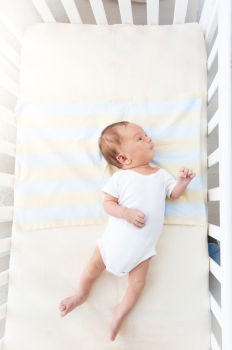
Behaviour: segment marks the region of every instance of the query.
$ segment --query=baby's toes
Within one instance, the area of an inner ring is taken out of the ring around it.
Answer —
[[[60,310],[65,310],[67,308],[68,304],[68,298],[65,299],[60,302],[60,307],[59,305]]]
[[[61,304],[59,308],[60,308],[61,311],[65,310],[66,306],[62,304]]]

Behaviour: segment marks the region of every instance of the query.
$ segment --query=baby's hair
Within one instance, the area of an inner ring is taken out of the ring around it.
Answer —
[[[108,163],[115,166],[119,168],[123,168],[120,162],[116,159],[116,157],[119,153],[119,148],[123,141],[121,136],[119,132],[118,131],[118,126],[122,126],[121,125],[125,126],[129,124],[129,122],[127,121],[123,121],[115,123],[109,125],[105,128],[104,128],[98,141],[99,148],[103,156]]]

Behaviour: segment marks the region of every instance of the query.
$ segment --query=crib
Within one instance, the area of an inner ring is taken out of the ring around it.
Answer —
[[[196,2],[196,21],[202,26],[206,43],[208,59],[208,95],[207,99],[208,131],[208,139],[218,130],[218,144],[213,145],[213,149],[208,156],[208,177],[212,179],[217,174],[220,182],[212,188],[208,188],[208,212],[215,209],[220,218],[220,222],[208,223],[208,236],[217,241],[220,246],[221,261],[220,265],[209,256],[209,285],[212,327],[211,332],[211,350],[231,350],[232,346],[232,246],[232,217],[231,213],[232,203],[232,182],[231,177],[232,167],[231,82],[231,0],[205,0]],[[1,192],[0,215],[0,226],[1,238],[0,242],[1,262],[0,284],[1,290],[1,297],[0,316],[2,328],[1,335],[1,348],[4,349],[4,326],[7,314],[8,262],[11,249],[11,231],[13,212],[13,195],[16,122],[14,112],[18,91],[18,80],[20,56],[20,45],[23,32],[31,24],[41,22],[62,22],[64,17],[66,22],[75,23],[88,23],[89,19],[80,14],[87,2],[79,1],[78,8],[73,0],[50,1],[42,0],[26,0],[18,2],[6,1],[1,3],[0,8],[1,43],[0,50],[1,64],[0,111],[1,128],[0,151],[0,180]],[[120,16],[119,23],[133,24],[132,8],[136,13],[136,21],[141,25],[142,17],[140,13],[146,14],[146,19],[142,24],[159,25],[167,23],[168,19],[165,15],[165,0],[147,0],[141,1],[119,0],[111,3],[117,10]],[[105,9],[108,2],[101,0],[89,0],[88,4],[91,9],[96,25],[110,24]],[[176,0],[173,13],[172,24],[187,22],[187,10],[194,5],[194,1],[182,0]],[[62,15],[62,20],[56,20],[56,10],[56,5]]]

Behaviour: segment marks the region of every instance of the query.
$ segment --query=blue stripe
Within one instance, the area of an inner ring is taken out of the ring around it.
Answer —
[[[189,137],[187,138],[198,136],[200,135],[201,129],[200,123],[195,124],[185,125],[174,125],[159,127],[154,126],[152,127],[144,127],[144,129],[147,133],[152,139],[179,139]]]
[[[96,165],[100,165],[106,163],[104,159],[100,156],[100,152],[85,152],[63,153],[59,152],[59,153],[32,154],[24,155],[18,155],[16,161],[16,166],[20,168],[43,167],[58,166],[77,166]]]
[[[17,182],[15,186],[15,192],[19,195],[45,194],[52,193],[77,192],[85,192],[98,191],[102,187],[104,182],[102,178],[91,178],[69,179],[70,178],[62,179],[58,179],[54,179],[42,180],[37,180],[25,181]]]
[[[28,142],[32,142],[38,140],[58,141],[63,140],[69,141],[90,140],[98,140],[102,131],[104,126],[100,127],[88,127],[66,128],[58,127],[60,128],[52,127],[48,128],[36,127],[34,128],[30,127],[18,128],[17,142],[20,143]],[[198,136],[200,135],[200,124],[192,124],[190,125],[174,125],[163,127],[144,127],[144,129],[147,133],[152,139],[173,139],[186,138],[187,134],[188,138]]]
[[[100,136],[103,127],[79,127],[75,128],[53,127],[48,128],[38,127],[32,128],[34,127],[25,127],[21,128],[19,127],[17,132],[18,134],[17,141],[22,143],[25,142],[30,142],[38,140],[45,140],[52,141],[66,140],[70,141],[75,140],[77,141],[82,140],[97,140]],[[55,125],[55,119],[54,122]]]
[[[165,216],[179,216],[183,217],[187,216],[194,217],[205,217],[206,213],[204,202],[203,204],[199,203],[166,203],[165,206]]]
[[[94,218],[98,218],[107,215],[104,210],[100,204],[93,204],[89,205],[85,205],[64,206],[52,207],[35,208],[23,209],[16,209],[15,214],[14,221],[20,224],[33,223],[37,223],[45,221],[52,221],[56,220],[56,221],[68,219],[73,220],[77,219]]]
[[[78,152],[68,153],[62,152],[54,153],[50,152],[52,153],[36,154],[18,155],[16,161],[16,167],[21,168],[41,167],[60,166],[78,166],[105,165],[106,162],[100,152]],[[187,151],[164,152],[155,152],[154,157],[154,162],[162,164],[176,164],[193,163],[197,163],[201,162],[201,152],[198,150],[185,150]]]
[[[154,158],[158,163],[163,164],[183,164],[184,167],[184,163],[200,163],[201,161],[201,151],[199,150],[186,150],[184,151],[162,152],[155,152]]]
[[[166,115],[167,114],[175,114],[198,111],[201,109],[202,99],[200,98],[186,98],[177,100],[177,97],[174,101],[170,100],[162,101],[94,101],[67,102],[43,103],[22,103],[18,102],[15,109],[16,114],[28,114],[32,117],[36,114],[50,115],[52,114],[59,115],[63,114],[68,115],[78,114],[85,115],[95,115],[99,114],[104,115],[120,114],[131,115],[139,115],[142,113],[147,115],[152,114]]]

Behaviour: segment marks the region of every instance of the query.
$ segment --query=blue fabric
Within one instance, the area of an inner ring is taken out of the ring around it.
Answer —
[[[209,255],[214,261],[220,265],[220,248],[218,244],[216,243],[208,243],[208,247]]]

